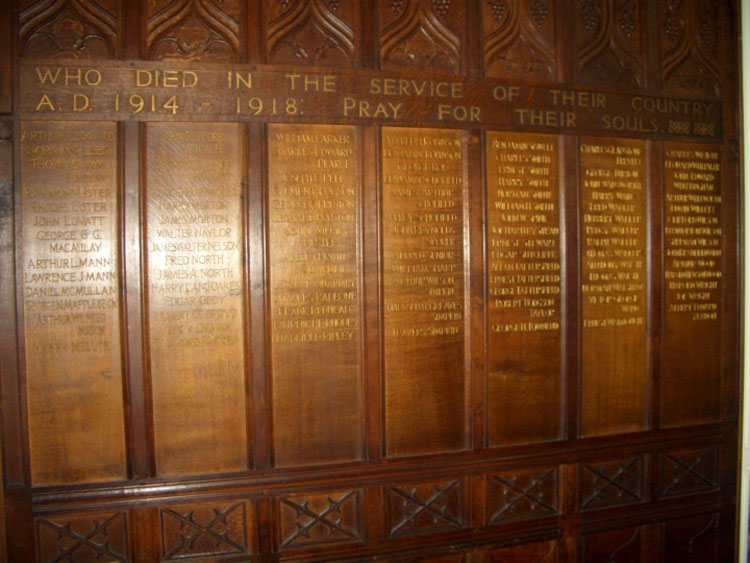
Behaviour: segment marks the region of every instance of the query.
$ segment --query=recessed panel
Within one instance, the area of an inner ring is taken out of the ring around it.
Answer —
[[[23,122],[21,129],[21,156],[23,244],[23,298],[25,326],[26,372],[32,480],[35,486],[119,479],[126,477],[120,320],[117,161],[116,127],[115,123]]]
[[[665,143],[664,151],[665,217],[664,235],[665,251],[665,340],[663,399],[664,424],[668,426],[702,423],[719,419],[719,410],[721,366],[722,234],[721,154],[717,146],[680,143]]]
[[[350,126],[270,125],[269,130],[269,194],[268,198],[272,367],[274,452],[276,465],[294,465],[358,459],[361,455],[359,383],[360,373],[360,306],[358,244],[358,147],[355,128]]]
[[[386,451],[389,456],[409,455],[462,449],[464,445],[464,405],[465,389],[464,345],[465,329],[464,273],[464,194],[462,132],[432,129],[384,128],[382,132],[382,202],[384,314]]]
[[[581,377],[582,381],[582,433],[586,436],[640,430],[645,426],[647,367],[646,345],[647,323],[646,281],[646,142],[637,140],[584,138],[580,142],[580,240],[582,331]]]
[[[247,440],[246,423],[243,274],[241,183],[241,127],[235,124],[150,124],[147,129],[146,174],[146,234],[149,343],[157,472],[161,474],[199,473],[240,470],[247,466]]]
[[[558,183],[558,157],[557,138],[549,135],[525,135],[489,132],[486,143],[487,193],[486,207],[488,342],[487,354],[489,407],[489,443],[494,445],[555,439],[560,436],[561,296],[560,218]]]

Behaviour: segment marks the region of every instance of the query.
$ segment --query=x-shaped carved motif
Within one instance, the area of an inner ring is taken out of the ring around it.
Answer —
[[[536,510],[540,506],[543,510],[555,513],[556,508],[544,500],[544,493],[541,488],[554,472],[554,469],[550,469],[539,475],[532,475],[532,479],[530,483],[525,486],[518,485],[518,475],[505,479],[499,476],[493,476],[492,479],[504,487],[505,504],[492,516],[491,521],[494,522],[500,519],[505,515],[514,510],[522,500],[528,500],[532,512]]]
[[[428,499],[424,500],[420,499],[415,488],[407,492],[394,486],[391,490],[416,506],[416,510],[409,510],[407,507],[405,518],[390,530],[394,534],[411,524],[416,524],[416,520],[420,514],[426,512],[432,514],[436,520],[445,520],[459,526],[463,524],[460,520],[450,515],[444,505],[439,508],[437,506],[438,502],[443,499],[445,494],[459,484],[460,480],[454,480],[444,487],[434,486],[435,491]]]
[[[48,563],[55,563],[67,561],[72,561],[73,554],[79,547],[86,546],[97,552],[97,559],[101,558],[105,556],[110,557],[117,561],[126,562],[126,557],[111,550],[109,546],[109,540],[102,544],[98,543],[92,540],[98,535],[107,536],[107,527],[120,517],[124,517],[122,513],[118,513],[103,521],[93,519],[94,527],[86,534],[82,535],[72,530],[70,521],[65,526],[49,520],[40,520],[41,523],[52,528],[58,532],[58,542],[64,538],[70,538],[74,543],[67,547],[58,546],[59,554]]]
[[[164,512],[176,518],[180,521],[180,528],[187,528],[182,531],[181,542],[164,556],[166,560],[173,557],[186,548],[193,549],[197,540],[204,536],[208,536],[215,544],[218,549],[223,543],[239,552],[245,552],[245,546],[235,541],[229,537],[229,531],[216,532],[213,528],[219,523],[226,524],[227,516],[237,509],[243,506],[240,502],[224,510],[214,509],[214,516],[207,524],[202,524],[195,519],[192,510],[184,514],[178,512],[170,509],[165,509]]]
[[[633,467],[639,463],[639,458],[634,458],[624,465],[619,467],[615,474],[611,476],[608,475],[605,468],[598,468],[588,465],[583,466],[603,481],[583,503],[583,508],[586,508],[612,487],[616,488],[619,496],[627,495],[636,501],[641,501],[641,496],[639,492],[635,492],[627,488],[620,482],[628,473]]]
[[[308,501],[306,500],[299,504],[284,498],[279,500],[285,504],[293,508],[297,515],[296,531],[282,542],[283,547],[289,546],[297,539],[301,537],[309,537],[310,530],[318,524],[325,526],[328,530],[330,536],[339,533],[350,538],[357,539],[358,535],[341,525],[341,505],[354,495],[356,491],[351,491],[344,494],[336,500],[328,498],[328,506],[320,512],[316,512],[308,507]],[[302,516],[306,516],[311,519],[306,522],[301,524],[299,520]],[[334,520],[328,516],[333,514],[339,514]]]
[[[707,450],[697,455],[691,462],[686,462],[683,458],[675,456],[669,454],[665,454],[667,459],[673,463],[676,469],[672,482],[666,487],[662,493],[663,496],[668,496],[672,490],[682,484],[689,477],[693,477],[697,479],[698,485],[704,484],[711,488],[716,488],[716,483],[702,472],[698,469],[709,460],[713,453],[713,450]]]

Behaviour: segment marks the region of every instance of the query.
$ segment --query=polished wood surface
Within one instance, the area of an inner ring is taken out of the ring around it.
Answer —
[[[489,444],[498,445],[559,439],[561,435],[562,389],[561,362],[562,300],[560,208],[559,187],[559,150],[557,137],[541,135],[510,135],[506,133],[489,132],[486,139],[487,195],[486,207],[488,340],[487,360],[488,366]]]
[[[463,175],[462,132],[427,129],[385,128],[382,133],[383,320],[384,344],[386,452],[390,456],[408,455],[463,449],[465,442],[465,356],[466,326],[465,322],[464,241],[465,186]]]
[[[269,167],[268,216],[269,223],[270,335],[272,371],[275,461],[278,466],[353,460],[362,458],[361,349],[360,228],[359,145],[354,127],[271,125],[268,130]]]
[[[146,132],[146,246],[148,311],[149,359],[153,400],[153,422],[157,473],[161,475],[242,470],[247,466],[244,315],[243,240],[241,164],[235,157],[241,150],[240,126],[232,124],[208,124],[197,126],[182,124],[148,124]]]
[[[0,559],[11,561],[368,561],[472,563],[495,561],[729,561],[734,557],[739,397],[742,240],[736,49],[738,1],[429,0],[155,0],[13,0],[0,5],[0,363],[2,502]]]
[[[32,482],[37,485],[114,480],[125,478],[125,437],[123,411],[120,324],[118,194],[115,123],[26,123],[21,126],[23,257],[22,284],[25,329],[26,373]]]
[[[647,300],[647,262],[646,169],[648,158],[646,143],[641,141],[582,138],[580,142],[580,198],[582,334],[582,363],[581,367],[582,391],[582,434],[590,435],[639,430],[646,427],[647,361],[647,320],[649,316]]]
[[[721,365],[721,339],[723,238],[722,225],[721,152],[715,145],[665,143],[665,190],[664,197],[665,219],[665,328],[667,344],[664,361],[664,423],[669,426],[717,420],[719,414],[719,385]],[[690,397],[690,389],[704,389],[700,397]]]

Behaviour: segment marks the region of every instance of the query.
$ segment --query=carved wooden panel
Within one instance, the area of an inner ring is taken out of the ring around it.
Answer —
[[[462,132],[432,129],[384,128],[382,136],[383,198],[383,254],[386,450],[389,456],[405,455],[462,449],[465,441],[465,397],[464,230],[464,193]]]
[[[646,234],[646,142],[639,140],[582,138],[579,145],[580,161],[581,292],[582,306],[582,407],[581,420],[583,435],[602,434],[642,429],[645,425],[647,369]]]
[[[644,494],[647,489],[644,482],[644,460],[642,456],[632,458],[612,461],[580,463],[578,469],[578,482],[581,510],[587,510],[637,503],[645,500]]]
[[[10,114],[13,110],[12,102],[13,88],[13,68],[11,55],[13,46],[17,44],[12,29],[12,17],[11,17],[13,6],[6,2],[5,5],[0,5],[0,51],[7,54],[0,59],[0,113],[5,113]]]
[[[502,78],[555,81],[557,69],[556,44],[557,35],[556,22],[556,0],[482,0],[482,15],[484,38],[484,67],[486,76]]]
[[[704,515],[668,521],[662,525],[663,535],[663,562],[668,563],[710,563],[719,561],[718,550],[719,518],[717,514]]]
[[[740,367],[742,237],[737,82],[738,0],[0,0],[0,526],[0,561],[248,561],[442,563],[617,561],[725,561],[733,555]]]
[[[659,490],[662,497],[685,495],[700,493],[717,489],[719,485],[718,477],[719,473],[718,460],[718,451],[714,448],[679,451],[661,452],[660,457]]]
[[[703,0],[688,2],[677,0],[662,0],[658,3],[660,19],[659,23],[662,60],[662,76],[664,93],[680,96],[698,96],[719,97],[722,91],[720,67],[722,59],[720,22],[722,3]]]
[[[630,528],[585,535],[582,541],[582,561],[596,563],[600,562],[607,563],[634,563],[646,561],[646,528]]]
[[[118,2],[114,0],[26,0],[22,5],[19,17],[20,54],[24,57],[44,57],[60,59],[96,59],[115,58],[117,54]]]
[[[268,23],[266,45],[268,62],[275,64],[307,65],[319,67],[353,68],[358,57],[357,46],[359,39],[359,16],[360,4],[359,0],[272,0],[264,3]]]
[[[418,70],[459,73],[462,68],[467,4],[457,0],[378,0],[380,19],[380,65],[382,69],[393,70]]]
[[[558,514],[558,469],[554,467],[529,470],[518,470],[486,475],[486,505],[487,511],[486,520],[487,524],[530,518],[536,518]]]
[[[37,559],[40,563],[105,561],[112,562],[130,562],[128,528],[128,515],[124,511],[114,513],[101,513],[62,515],[36,518],[35,527],[37,538]]]
[[[117,177],[117,131],[115,123],[56,122],[50,123],[25,122],[21,128],[23,248],[23,304],[25,319],[27,390],[32,480],[37,485],[120,479],[126,477],[120,322],[119,227],[119,191]]]
[[[357,459],[361,456],[360,415],[360,284],[358,242],[359,232],[359,182],[357,177],[359,151],[355,127],[349,126],[271,125],[269,129],[269,242],[274,435],[276,465],[294,465]]]
[[[246,503],[241,501],[181,505],[166,507],[159,509],[162,561],[171,561],[205,559],[214,560],[219,556],[241,555],[250,553],[251,548],[249,528],[252,524],[249,518]]]
[[[153,0],[148,2],[147,39],[148,58],[152,59],[188,62],[197,61],[220,62],[238,62],[241,48],[240,35],[240,22],[244,11],[241,0],[223,0],[219,2],[211,0]]]
[[[241,147],[239,124],[181,124],[149,124],[147,129],[146,222],[149,322],[149,354],[153,395],[154,437],[157,469],[160,474],[191,473],[240,470],[246,468],[248,459],[246,421],[243,253],[242,188],[240,161],[235,158]]]
[[[644,44],[646,31],[645,20],[645,5],[639,0],[581,0],[574,3],[576,20],[577,54],[576,61],[576,76],[580,85],[612,87],[631,89],[645,88],[645,67]]]
[[[407,483],[386,487],[387,516],[388,536],[395,536],[436,532],[462,528],[466,525],[464,490],[464,481],[459,479],[445,481],[422,483]]]
[[[716,146],[670,142],[665,144],[664,174],[665,242],[665,309],[663,405],[663,423],[668,426],[703,423],[719,418],[721,356],[721,325],[724,281],[722,272],[723,252],[721,169],[721,154]]]
[[[548,541],[521,545],[493,550],[489,552],[487,561],[490,563],[555,563],[560,561],[559,541]]]
[[[488,271],[488,353],[489,444],[496,445],[557,439],[561,432],[560,402],[561,380],[561,269],[557,138],[553,136],[488,132],[486,139]]]
[[[350,491],[336,491],[323,494],[293,495],[278,498],[279,538],[281,549],[333,544],[345,542],[358,542],[362,540],[361,491],[354,490]]]

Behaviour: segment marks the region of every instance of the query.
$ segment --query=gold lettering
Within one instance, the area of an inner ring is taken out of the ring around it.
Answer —
[[[601,108],[605,107],[606,101],[606,94],[593,92],[568,90],[563,90],[551,89],[550,92],[552,99],[552,104],[556,106],[561,105],[565,106]]]
[[[464,106],[462,105],[454,106],[446,104],[438,104],[438,119],[440,120],[451,119],[455,121],[462,122],[468,121],[473,122],[480,122],[480,108],[477,106]]]
[[[195,72],[187,70],[160,70],[136,69],[136,87],[152,87],[157,88],[161,87],[168,88],[194,88],[199,82],[198,76]]]
[[[89,108],[90,101],[87,95],[81,94],[74,94],[73,99],[73,111],[76,112],[80,111],[84,111]]]
[[[493,98],[499,101],[512,101],[516,99],[520,96],[520,87],[516,86],[496,86],[492,92]]]
[[[577,126],[577,115],[573,112],[561,112],[550,110],[537,110],[524,108],[514,110],[518,125],[523,125],[572,128]]]
[[[374,105],[367,101],[361,100],[357,100],[348,97],[343,99],[343,115],[346,117],[352,116],[362,118],[372,118],[397,119],[401,110],[402,103],[380,102]]]
[[[46,107],[50,111],[57,111],[54,105],[50,99],[48,95],[44,94],[41,99],[35,108],[37,112]]]

